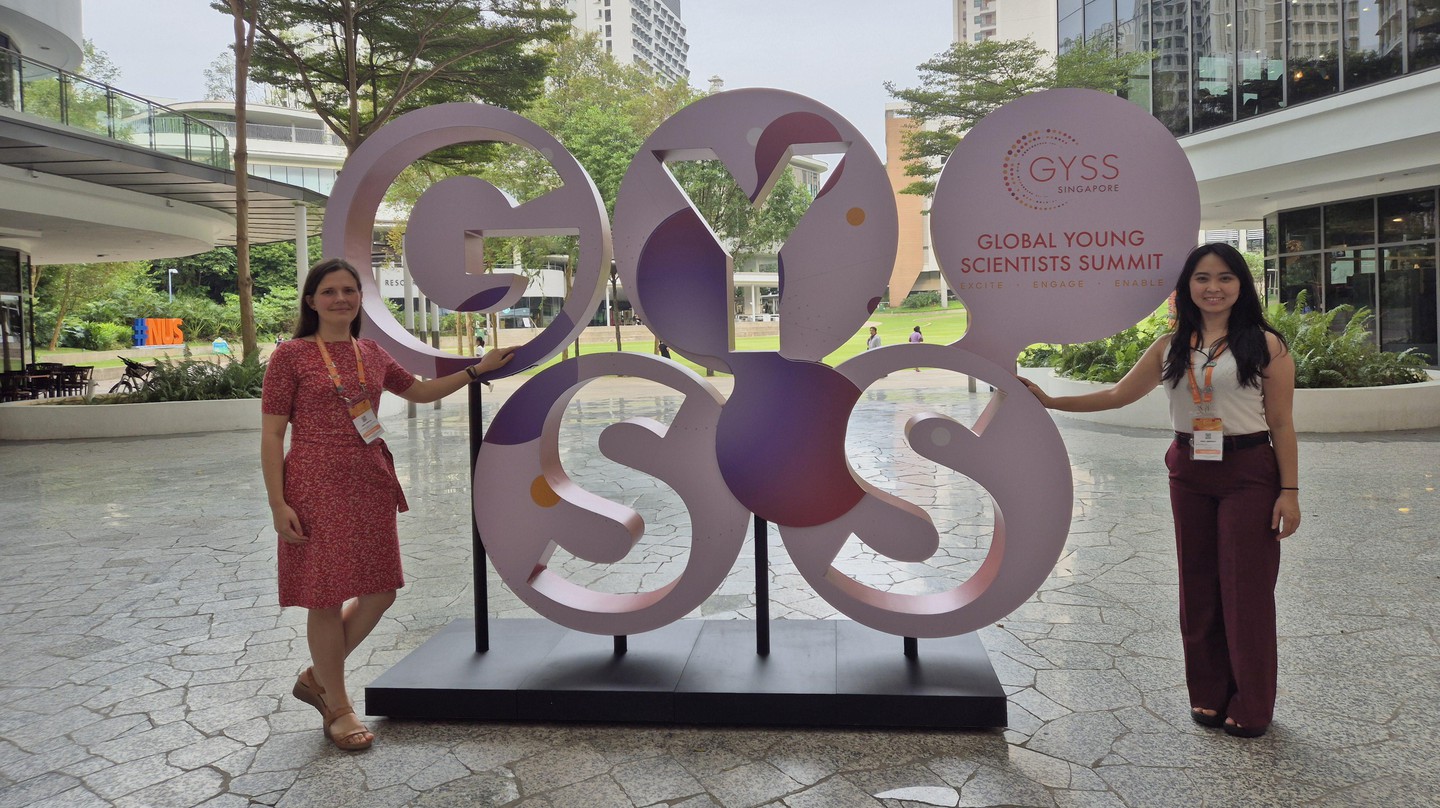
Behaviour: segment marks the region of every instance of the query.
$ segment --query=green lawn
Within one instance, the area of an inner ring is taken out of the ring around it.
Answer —
[[[956,305],[947,309],[889,310],[873,314],[869,321],[876,323],[884,345],[905,343],[914,326],[920,326],[927,342],[947,344],[959,339],[966,329],[967,317],[964,309]],[[827,364],[834,366],[864,351],[869,328],[861,328],[843,345],[824,359]],[[779,347],[779,336],[737,338],[736,350],[744,351],[776,351]],[[42,350],[37,352],[37,361],[73,364],[77,354],[93,353],[71,348],[61,348],[54,351]],[[623,351],[652,354],[653,342],[648,340],[622,342]],[[118,351],[106,352],[111,358],[85,361],[98,368],[122,367],[123,363],[118,357]],[[581,348],[584,354],[614,351],[612,343],[588,343]],[[211,342],[190,343],[190,347],[196,354],[209,353]],[[703,369],[675,353],[673,359],[703,373]],[[542,366],[525,371],[531,374],[562,360],[558,356]],[[127,354],[146,362],[152,361],[147,353],[129,353]],[[165,355],[157,349],[152,356]],[[178,346],[172,349],[178,358]],[[238,340],[231,348],[238,350]]]
[[[889,345],[907,342],[914,326],[920,326],[927,342],[947,344],[958,340],[966,330],[967,317],[964,309],[956,305],[948,309],[890,310],[871,315],[870,322],[876,323],[883,343]],[[824,359],[827,364],[834,366],[864,351],[869,332],[867,327],[859,330],[843,345]],[[736,349],[742,351],[776,351],[779,347],[779,336],[741,338],[736,340]],[[629,352],[653,353],[653,344],[650,340],[622,342],[622,350]],[[587,344],[581,348],[585,354],[614,350],[613,342],[607,345]],[[703,373],[703,369],[673,352],[672,357],[678,362]],[[559,361],[559,357],[526,372],[533,373]]]

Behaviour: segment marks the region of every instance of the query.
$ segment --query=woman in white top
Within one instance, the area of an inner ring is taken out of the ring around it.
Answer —
[[[1026,380],[1026,384],[1047,408],[1086,413],[1135,403],[1159,383],[1167,391],[1176,438],[1166,455],[1180,569],[1180,618],[1192,720],[1239,737],[1257,737],[1266,731],[1273,716],[1277,672],[1274,588],[1279,566],[1279,540],[1292,535],[1299,526],[1297,441],[1292,418],[1295,365],[1284,339],[1267,323],[1243,256],[1228,244],[1205,244],[1192,251],[1176,284],[1177,325],[1173,333],[1159,337],[1122,381],[1107,390],[1079,396],[1051,397]]]

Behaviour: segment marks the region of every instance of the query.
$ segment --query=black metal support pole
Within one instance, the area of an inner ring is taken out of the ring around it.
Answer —
[[[472,512],[472,559],[474,592],[475,652],[480,653],[489,651],[488,600],[488,587],[486,555],[482,539],[479,533],[472,490],[471,504]],[[472,382],[468,387],[468,411],[470,454],[470,470],[473,485],[473,473],[483,440],[482,384]]]
[[[904,637],[904,655],[908,658],[913,659],[918,657],[918,642],[917,638],[911,637]]]
[[[618,656],[625,655],[628,650],[628,635],[616,635],[613,637],[614,643],[614,655]]]
[[[753,531],[755,562],[756,624],[756,653],[760,656],[768,656],[770,649],[769,603],[768,586],[768,533],[766,520],[755,515]]]

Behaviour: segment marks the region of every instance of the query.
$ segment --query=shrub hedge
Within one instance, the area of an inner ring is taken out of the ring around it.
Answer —
[[[1310,310],[1303,292],[1291,306],[1272,305],[1266,313],[1270,323],[1284,336],[1296,361],[1296,386],[1300,389],[1386,386],[1428,381],[1424,368],[1432,358],[1414,351],[1390,352],[1379,350],[1369,329],[1374,317],[1369,309],[1343,305],[1326,312]],[[1169,318],[1158,311],[1141,322],[1107,339],[1060,346],[1036,345],[1025,350],[1018,362],[1025,367],[1055,366],[1058,375],[1073,379],[1109,383],[1117,382],[1130,370],[1153,341],[1170,330]]]

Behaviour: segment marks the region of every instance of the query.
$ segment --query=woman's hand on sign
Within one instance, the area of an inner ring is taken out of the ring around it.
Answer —
[[[1016,378],[1040,401],[1042,405],[1049,409],[1054,407],[1054,400],[1044,391],[1040,387],[1030,380],[1023,377],[1017,376]]]
[[[494,349],[486,353],[475,367],[477,373],[482,374],[490,372],[500,368],[509,363],[513,358],[516,347]]]

